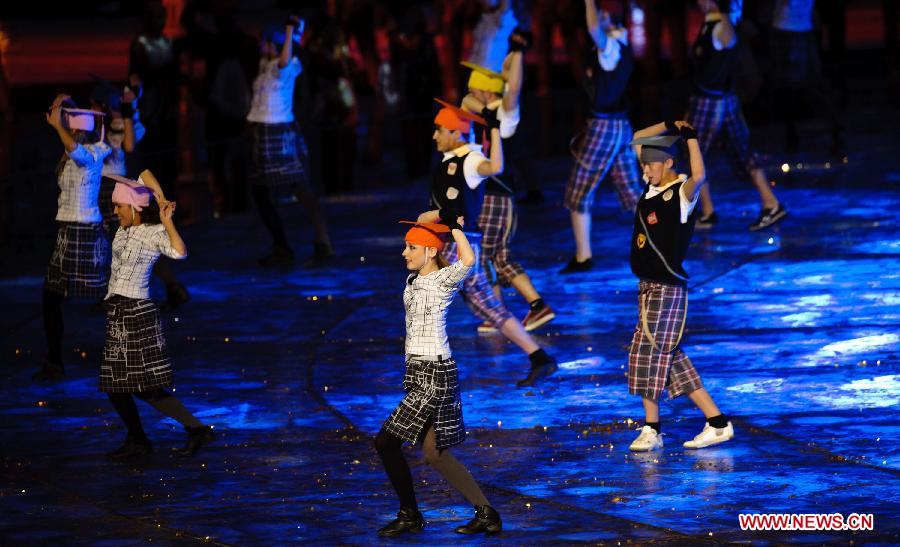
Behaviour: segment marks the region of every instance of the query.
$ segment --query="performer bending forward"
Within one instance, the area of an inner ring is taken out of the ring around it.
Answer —
[[[375,446],[392,485],[400,499],[400,509],[397,518],[378,531],[379,536],[396,536],[406,532],[420,532],[426,524],[417,506],[410,469],[401,449],[403,442],[422,443],[426,461],[475,507],[475,518],[454,530],[460,534],[495,533],[501,531],[501,519],[464,465],[454,458],[449,449],[465,439],[457,366],[451,355],[446,332],[446,313],[462,282],[472,270],[477,258],[459,224],[460,218],[443,220],[444,224],[436,224],[438,211],[422,214],[406,235],[403,254],[409,274],[404,292],[404,302],[406,310],[406,368],[403,383],[406,395],[375,437]],[[459,259],[450,266],[440,254],[449,231],[456,243]]]

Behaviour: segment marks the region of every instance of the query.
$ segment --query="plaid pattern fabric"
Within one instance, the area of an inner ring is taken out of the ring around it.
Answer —
[[[749,179],[751,173],[759,166],[759,159],[755,152],[751,151],[749,143],[749,130],[742,113],[739,100],[734,93],[728,93],[720,97],[691,96],[686,119],[697,131],[701,152],[705,156],[713,143],[721,136],[727,152],[729,163],[735,175],[743,179]]]
[[[112,249],[111,273],[107,295],[117,294],[135,299],[148,299],[150,279],[153,266],[162,253],[172,259],[183,259],[187,256],[180,255],[173,247],[165,227],[161,224],[141,224],[141,225],[118,229],[113,240]]]
[[[307,171],[308,153],[305,142],[295,123],[248,123],[252,141],[251,148],[251,168],[250,179],[252,184],[274,187],[289,185],[294,186],[308,184],[308,175]]]
[[[484,321],[488,321],[499,328],[500,325],[512,316],[503,303],[495,295],[482,268],[475,268],[472,274],[464,282],[461,292],[464,299],[475,315]],[[457,260],[456,243],[452,242],[446,245],[442,253],[445,259],[449,262]],[[479,263],[480,253],[480,243],[470,238],[470,243],[476,255],[476,264]]]
[[[504,286],[509,286],[512,279],[525,272],[520,264],[510,261],[509,254],[509,244],[515,232],[517,218],[515,212],[512,196],[486,194],[478,221],[478,225],[482,232],[482,238],[480,264],[487,278],[491,284],[500,283]]]
[[[686,289],[676,286],[644,281],[639,282],[639,315],[628,358],[628,392],[657,400],[665,387],[671,398],[690,393],[703,387],[701,380],[689,357],[683,352],[677,342],[686,318]],[[648,329],[654,337],[659,348],[667,353],[656,350],[644,334],[641,313],[646,313]]]
[[[637,159],[629,143],[634,133],[629,122],[624,116],[612,118],[590,118],[587,122],[585,135],[577,152],[573,152],[576,160],[565,191],[564,206],[571,211],[585,213],[591,209],[595,191],[600,182],[610,170],[613,185],[623,210],[634,211],[640,193],[637,189],[641,183]]]
[[[116,393],[138,393],[173,386],[173,375],[157,309],[152,301],[144,299],[133,299],[116,295],[104,301],[107,311],[106,338],[100,370],[100,391]]]
[[[405,350],[407,355],[450,355],[450,349],[446,331],[446,317],[447,309],[459,290],[461,281],[469,274],[471,268],[466,266],[459,260],[451,265],[424,276],[414,274],[409,277],[403,295],[406,312],[406,329]]]
[[[64,223],[60,222],[58,226],[56,242],[44,282],[44,289],[64,296],[100,299],[106,294],[109,279],[110,259],[110,244],[100,223],[92,224]]]
[[[410,443],[418,442],[429,419],[433,419],[437,449],[443,450],[461,443],[465,440],[465,434],[458,377],[458,369],[456,363],[452,358],[439,361],[427,361],[414,358],[408,358],[403,383],[406,394],[384,424],[383,428],[393,435]]]
[[[104,161],[111,151],[111,147],[104,142],[88,144],[78,144],[73,151],[67,153],[68,157],[58,178],[58,185],[60,190],[56,220],[62,222],[74,222],[88,224],[101,222],[102,218],[98,205],[98,195],[101,179],[101,173]]]

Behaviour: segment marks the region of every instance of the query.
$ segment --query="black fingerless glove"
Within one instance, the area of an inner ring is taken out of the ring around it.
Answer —
[[[457,229],[462,230],[462,228],[459,224],[457,219],[457,215],[452,212],[448,210],[443,209],[439,211],[440,220],[439,223],[443,224],[450,228],[450,230]]]
[[[487,127],[489,131],[494,128],[499,129],[500,127],[500,121],[498,118],[498,112],[499,108],[492,110],[486,107],[481,110],[481,115],[484,119]]]
[[[666,119],[664,122],[666,129],[667,133],[671,135],[677,135],[680,133],[678,128],[675,123],[673,119]]]
[[[529,30],[517,30],[519,29],[513,31],[508,40],[508,52],[526,52],[531,46],[533,42],[533,33]]]
[[[696,129],[695,128],[685,125],[680,128],[680,134],[683,140],[687,141],[691,139],[696,139],[698,138]]]

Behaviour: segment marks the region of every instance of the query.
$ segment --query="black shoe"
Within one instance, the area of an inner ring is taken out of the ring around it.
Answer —
[[[566,274],[587,272],[593,269],[594,265],[592,258],[589,258],[583,261],[579,262],[575,256],[567,264],[567,265],[559,271],[559,273]]]
[[[140,442],[135,440],[131,437],[128,437],[123,445],[119,448],[106,454],[109,460],[116,461],[127,461],[141,458],[152,453],[152,446],[146,439]]]
[[[195,428],[188,428],[187,431],[188,436],[187,441],[184,447],[174,450],[179,456],[194,456],[201,447],[215,439],[215,435],[210,426],[202,426]]]
[[[695,230],[707,230],[713,228],[717,222],[718,218],[715,212],[708,215],[700,217],[695,223]]]
[[[543,193],[538,190],[530,190],[521,198],[517,202],[518,204],[529,205],[538,205],[543,203],[545,199]]]
[[[767,209],[762,210],[759,217],[756,222],[755,222],[749,226],[749,231],[757,231],[772,225],[787,215],[787,211],[783,205],[779,203],[775,208]]]
[[[293,252],[288,249],[285,249],[276,247],[272,252],[259,260],[260,265],[269,267],[286,266],[294,265],[295,261]]]
[[[546,355],[546,358],[539,362],[532,362],[528,377],[517,382],[517,387],[524,387],[533,386],[539,380],[551,376],[558,370],[558,366],[554,358]]]
[[[167,299],[162,308],[167,311],[175,311],[180,305],[189,301],[190,299],[190,295],[185,287],[181,283],[176,283],[170,286],[167,286]]]
[[[332,248],[329,244],[318,243],[314,243],[313,255],[302,264],[303,268],[315,268],[324,266],[334,255],[334,252]]]
[[[56,363],[49,361],[45,361],[42,366],[42,369],[32,375],[32,380],[42,382],[53,382],[65,378],[65,372],[62,364]]]
[[[502,529],[502,525],[500,515],[490,506],[475,506],[476,513],[474,518],[465,525],[456,528],[454,532],[462,534],[475,534],[483,532],[490,534],[499,533]]]
[[[419,532],[424,529],[425,523],[423,515],[417,510],[413,509],[401,508],[396,518],[388,524],[378,530],[378,535],[384,537],[391,537],[410,532]]]

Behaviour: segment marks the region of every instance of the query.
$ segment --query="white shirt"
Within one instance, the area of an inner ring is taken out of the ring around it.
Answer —
[[[478,167],[483,161],[488,161],[481,151],[481,146],[477,144],[467,144],[451,151],[444,153],[442,161],[445,162],[454,157],[460,157],[465,156],[463,164],[463,169],[466,182],[470,189],[475,189],[487,177],[483,176],[478,173]]]
[[[150,279],[153,265],[162,253],[173,259],[183,259],[187,256],[179,254],[172,246],[165,228],[162,224],[142,224],[127,228],[119,227],[112,243],[112,255],[111,272],[106,299],[115,294],[136,299],[148,299]]]
[[[105,160],[101,172],[103,176],[113,175],[122,176],[126,175],[126,162],[125,153],[122,148],[124,140],[124,119],[117,117],[110,122],[110,130],[106,135],[106,140],[112,149],[109,155]],[[135,143],[140,142],[146,132],[144,126],[137,120],[133,120],[133,126]]]
[[[259,123],[289,123],[294,121],[293,108],[293,96],[295,80],[302,71],[301,62],[294,56],[288,65],[283,68],[278,67],[279,59],[260,59],[259,72],[253,83],[253,93],[250,110],[247,116],[247,121]]]
[[[70,152],[66,152],[69,157],[58,180],[60,191],[58,199],[58,211],[56,217],[56,221],[84,223],[88,224],[101,222],[102,218],[98,204],[98,197],[101,181],[101,174],[105,158],[110,154],[112,148],[104,142],[87,144],[79,144]]]
[[[696,205],[699,195],[699,191],[691,201],[684,192],[684,185],[679,190],[680,199],[681,217],[681,224],[687,223],[689,217]],[[685,174],[679,174],[675,180],[663,186],[649,186],[647,193],[644,199],[650,199],[662,193],[672,186],[680,182],[685,182],[689,177]]]
[[[621,49],[623,45],[627,45],[627,30],[621,29],[615,29],[607,33],[606,47],[602,50],[598,50],[598,59],[601,69],[607,72],[615,70],[621,58]]]
[[[406,328],[405,351],[406,355],[433,356],[442,356],[447,359],[451,354],[446,329],[446,317],[447,309],[458,291],[461,283],[471,271],[471,267],[467,266],[461,261],[457,261],[451,265],[423,276],[414,274],[408,277],[403,296],[406,313]]]
[[[497,117],[500,124],[500,134],[501,138],[511,138],[515,133],[520,120],[520,109],[518,105],[514,110],[507,112],[503,107],[503,103],[502,99],[498,99],[486,105],[491,110],[497,109]]]

